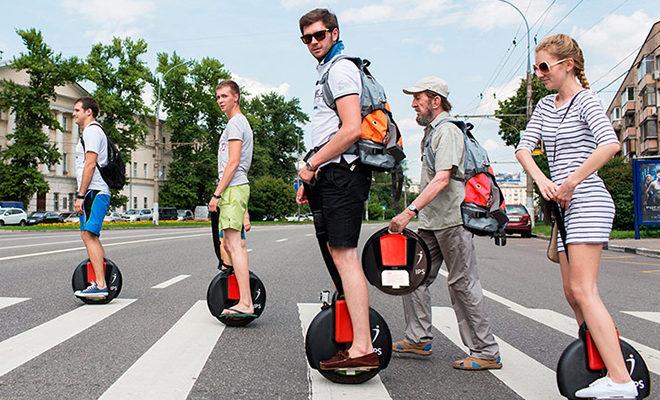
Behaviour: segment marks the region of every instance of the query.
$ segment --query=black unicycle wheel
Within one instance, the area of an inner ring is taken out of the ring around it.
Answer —
[[[119,296],[122,286],[122,276],[120,271],[115,263],[108,259],[104,259],[105,278],[108,289],[108,296],[102,299],[78,298],[86,304],[107,304],[115,298]],[[84,259],[75,269],[72,278],[72,285],[73,291],[83,290],[89,286],[95,279],[94,271],[91,263],[89,259]]]
[[[212,315],[216,317],[219,321],[228,326],[245,326],[261,315],[264,310],[266,302],[266,291],[262,282],[254,273],[250,272],[250,286],[254,308],[254,312],[258,317],[242,317],[240,318],[222,315],[223,310],[238,304],[240,297],[235,275],[231,269],[223,269],[214,278],[211,282],[207,291],[207,304]]]

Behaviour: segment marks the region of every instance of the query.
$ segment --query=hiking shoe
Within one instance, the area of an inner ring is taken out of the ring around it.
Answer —
[[[575,397],[580,398],[611,399],[636,399],[638,394],[637,388],[632,380],[621,384],[613,382],[608,376],[593,381],[587,388],[581,389],[575,392]]]
[[[400,353],[412,353],[423,356],[430,356],[432,353],[432,342],[430,341],[421,342],[418,344],[413,343],[405,339],[401,339],[393,342],[393,351]]]
[[[498,369],[502,369],[501,357],[499,356],[495,359],[483,359],[474,357],[470,355],[462,359],[452,362],[451,366],[456,369],[467,370],[477,370]]]
[[[340,351],[329,360],[321,361],[319,365],[319,369],[324,370],[347,370],[366,371],[380,368],[380,362],[377,354],[373,352],[360,357],[352,358],[348,357],[348,352],[344,351]]]
[[[74,292],[74,295],[78,297],[94,299],[105,299],[108,295],[108,291],[107,287],[105,288],[98,288],[95,282],[90,285],[90,286],[85,289]]]

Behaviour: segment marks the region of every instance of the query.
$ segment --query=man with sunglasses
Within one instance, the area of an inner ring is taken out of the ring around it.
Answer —
[[[403,90],[405,94],[413,95],[412,106],[417,113],[416,122],[424,128],[424,136],[421,143],[422,163],[420,194],[403,212],[393,218],[389,227],[392,232],[401,232],[414,216],[419,215],[419,234],[428,246],[432,256],[432,267],[427,282],[411,294],[402,297],[406,324],[405,337],[393,343],[393,351],[428,356],[432,354],[432,313],[429,286],[436,278],[441,265],[444,261],[448,272],[448,289],[463,343],[470,351],[468,356],[451,363],[453,368],[467,370],[501,369],[502,365],[499,350],[486,315],[482,289],[477,270],[475,250],[472,235],[463,227],[460,206],[465,197],[464,176],[464,134],[453,122],[449,112],[452,107],[448,100],[449,88],[445,81],[434,76],[422,79],[413,86]]]
[[[348,368],[379,369],[379,357],[373,352],[369,322],[369,309],[367,284],[358,255],[357,248],[365,202],[368,196],[371,182],[371,173],[357,161],[357,155],[343,154],[360,138],[362,119],[360,109],[361,80],[359,70],[351,60],[337,58],[345,48],[339,38],[339,30],[336,16],[327,9],[315,9],[302,16],[299,22],[303,42],[318,62],[317,70],[321,78],[316,84],[312,121],[312,141],[314,148],[305,158],[306,164],[299,172],[299,176],[306,183],[297,192],[296,200],[300,204],[309,202],[314,218],[316,233],[324,260],[339,292],[343,292],[348,307],[353,329],[353,341],[348,351],[341,351],[331,358],[320,363],[320,370],[332,370]],[[334,109],[324,101],[324,85],[321,81],[325,75],[336,104]]]

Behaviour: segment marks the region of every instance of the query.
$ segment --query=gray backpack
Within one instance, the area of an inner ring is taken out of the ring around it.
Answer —
[[[465,198],[461,205],[461,211],[463,226],[469,231],[476,235],[493,237],[496,245],[506,245],[505,229],[508,219],[503,194],[497,183],[486,151],[478,142],[471,132],[473,125],[459,121],[445,120],[457,126],[463,133],[464,143],[464,159],[463,163],[465,175],[462,179],[454,177],[451,178],[465,183]],[[429,135],[424,145],[424,151],[427,167],[435,174],[435,156],[432,150],[432,135]]]
[[[342,55],[333,58],[330,68],[322,76],[319,82],[323,88],[323,98],[328,107],[336,111],[336,103],[328,82],[329,71],[336,62],[343,59],[349,59],[359,68],[362,85],[362,89],[360,97],[362,122],[361,127],[361,138],[343,154],[357,155],[361,164],[373,170],[380,171],[389,171],[395,169],[405,157],[403,150],[402,138],[398,127],[394,120],[383,88],[370,73],[367,68],[370,64],[368,60]]]

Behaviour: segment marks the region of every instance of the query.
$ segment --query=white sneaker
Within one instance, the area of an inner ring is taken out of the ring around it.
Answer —
[[[575,397],[580,398],[609,399],[636,399],[638,394],[636,386],[632,380],[626,383],[619,384],[612,381],[609,377],[606,376],[596,380],[589,385],[589,387],[576,391]]]

